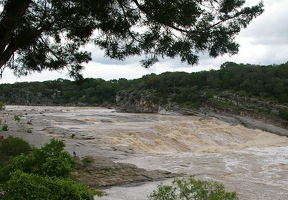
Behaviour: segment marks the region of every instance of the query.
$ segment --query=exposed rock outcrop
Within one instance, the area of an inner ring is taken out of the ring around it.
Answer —
[[[158,106],[157,104],[153,102],[153,94],[148,92],[143,93],[145,92],[131,93],[127,90],[123,90],[116,93],[116,103],[122,112],[142,113],[153,113],[158,112]]]
[[[135,165],[126,163],[116,163],[111,160],[107,158],[98,156],[92,158],[93,161],[85,166],[79,167],[83,170],[79,170],[75,175],[79,181],[91,187],[103,187],[119,185],[126,184],[132,184],[150,181],[160,180],[166,178],[171,178],[179,176],[179,174],[177,174],[162,170],[154,170],[148,171],[144,169],[139,168]],[[79,161],[79,162],[81,166],[81,161]]]
[[[237,124],[242,124],[250,128],[260,128],[262,130],[267,131],[281,135],[288,135],[287,129],[288,125],[286,118],[288,118],[288,107],[284,105],[281,105],[266,101],[254,98],[250,98],[246,96],[240,96],[227,91],[214,96],[208,97],[201,104],[200,108],[195,109],[186,108],[179,105],[175,102],[171,102],[171,98],[168,98],[167,104],[162,104],[152,99],[156,99],[154,92],[143,91],[136,93],[131,93],[126,90],[117,92],[116,101],[121,111],[127,112],[144,113],[174,114],[189,115],[194,115],[204,117],[210,113],[214,113],[214,115],[218,115],[229,116],[230,119],[233,115],[233,121]],[[262,121],[264,124],[259,125]],[[283,117],[286,112],[286,115]],[[250,120],[243,120],[248,119]]]
[[[276,134],[282,136],[287,136],[288,138],[288,130],[274,125],[273,124],[269,124],[262,121],[257,120],[247,117],[240,116],[236,115],[226,114],[227,115],[212,113],[210,113],[206,116],[214,117],[223,121],[225,121],[231,124],[232,125],[236,125],[240,124],[248,128],[253,129],[257,129],[268,132]]]

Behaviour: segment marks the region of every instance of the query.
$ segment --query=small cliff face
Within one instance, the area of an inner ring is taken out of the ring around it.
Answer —
[[[142,113],[175,113],[185,115],[192,115],[207,116],[213,113],[221,115],[233,115],[241,117],[246,117],[257,120],[286,129],[288,129],[288,106],[280,105],[253,98],[245,97],[247,96],[242,97],[232,93],[227,93],[213,96],[208,98],[203,102],[199,108],[187,107],[177,104],[177,102],[172,102],[171,103],[169,99],[166,104],[161,104],[155,100],[155,95],[152,91],[130,92],[126,90],[122,90],[117,93],[116,98],[116,102],[121,112]]]
[[[126,112],[143,113],[154,113],[158,112],[158,104],[154,103],[153,100],[153,96],[152,94],[148,92],[142,93],[141,92],[135,93],[131,93],[127,90],[123,90],[116,93],[116,103],[122,112]]]
[[[245,96],[241,96],[231,93],[227,92],[223,97],[223,93],[221,96],[215,96],[207,100],[205,105],[206,109],[207,109],[215,113],[224,114],[232,114],[243,117],[247,117],[264,122],[268,124],[272,124],[286,129],[288,128],[288,107],[284,105],[277,104],[272,102],[250,97]]]

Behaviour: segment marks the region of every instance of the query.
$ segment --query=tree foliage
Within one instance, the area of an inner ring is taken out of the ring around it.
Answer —
[[[45,199],[62,200],[69,200],[73,199],[86,200],[93,200],[93,193],[87,190],[87,188],[80,184],[72,180],[66,179],[55,178],[51,179],[50,177],[42,177],[38,175],[26,173],[18,170],[11,174],[11,178],[7,181],[3,187],[4,191],[2,195],[0,195],[0,200],[28,200],[26,199],[33,200]]]
[[[27,155],[28,154],[32,151],[32,149],[29,143],[21,138],[10,136],[9,136],[4,140],[0,140],[0,153],[9,156],[17,156],[23,154]]]
[[[234,192],[230,192],[226,191],[224,186],[220,183],[212,181],[207,181],[197,180],[193,177],[186,179],[175,179],[172,183],[172,185],[164,185],[162,184],[158,185],[157,190],[153,191],[153,193],[149,195],[149,200],[238,200],[237,194]]]
[[[9,136],[4,140],[0,140],[0,166],[2,166],[9,162],[11,159],[22,154],[27,155],[32,152],[32,148],[29,143],[21,138],[10,136]]]
[[[210,56],[215,57],[224,54],[236,54],[239,46],[235,41],[235,36],[255,18],[263,12],[263,2],[251,7],[244,7],[244,0],[182,0],[178,1],[160,0],[145,0],[141,1],[135,0],[100,0],[96,1],[86,0],[68,0],[64,1],[54,0],[0,0],[3,7],[0,19],[0,64],[1,74],[6,66],[12,69],[16,75],[25,75],[33,71],[52,70],[68,69],[71,76],[77,79],[82,79],[80,72],[83,68],[83,63],[91,61],[91,53],[82,50],[85,45],[92,43],[104,50],[106,57],[122,60],[129,56],[144,55],[145,59],[141,61],[143,67],[148,67],[157,62],[159,57],[167,56],[172,58],[179,56],[182,61],[192,65],[197,63],[198,57],[198,52],[208,51]]]
[[[59,79],[53,81],[35,82],[21,82],[13,84],[0,84],[0,101],[6,104],[27,105],[28,102],[32,105],[87,105],[91,106],[108,105],[116,105],[115,97],[118,91],[125,90],[136,94],[142,91],[152,91],[155,98],[155,103],[167,103],[168,97],[173,102],[181,105],[187,103],[194,104],[205,103],[208,98],[213,97],[213,93],[208,94],[210,90],[215,93],[220,92],[228,91],[250,97],[259,98],[281,104],[288,105],[288,63],[277,65],[260,66],[256,65],[230,62],[222,63],[220,70],[214,70],[190,73],[180,72],[167,72],[159,75],[153,74],[146,75],[140,78],[132,80],[123,79],[106,81],[102,79],[86,79],[79,85],[74,81]]]
[[[20,170],[26,173],[30,173],[38,175],[45,177],[45,176],[63,178],[68,178],[70,175],[75,165],[75,161],[70,155],[69,153],[64,150],[64,142],[52,139],[50,143],[46,144],[40,149],[36,148],[34,149],[32,154],[26,155],[21,155],[13,159],[8,165],[4,167],[0,173],[1,178],[0,182],[10,179],[10,174],[16,170]]]
[[[287,123],[288,89],[288,62],[282,64],[262,66],[258,65],[228,62],[222,64],[220,70],[213,70],[190,73],[182,72],[168,72],[157,75],[155,74],[149,74],[137,79],[131,80],[123,79],[106,81],[102,79],[84,79],[81,85],[74,81],[59,79],[53,81],[35,82],[23,82],[12,84],[0,84],[0,100],[8,105],[54,105],[77,106],[101,106],[108,107],[119,106],[123,109],[125,100],[127,104],[132,99],[137,100],[135,105],[149,96],[149,101],[156,105],[154,111],[157,111],[159,107],[167,109],[173,109],[175,105],[186,108],[199,110],[204,108],[216,112],[222,112],[234,114],[243,114],[260,120],[269,118],[275,124],[285,127]],[[126,98],[123,94],[127,94]]]
[[[0,200],[29,199],[34,200],[43,199],[52,199],[59,200],[72,199],[93,200],[93,193],[81,184],[71,179],[70,175],[75,165],[74,159],[64,149],[64,142],[52,139],[50,143],[46,144],[40,149],[36,148],[29,154],[22,154],[15,157],[9,163],[5,163],[0,170]],[[11,143],[17,139],[12,139],[14,140],[1,147],[11,149]],[[9,150],[2,154],[11,154]],[[7,140],[11,140],[11,138],[7,138]],[[23,140],[19,139],[17,140],[21,141]]]

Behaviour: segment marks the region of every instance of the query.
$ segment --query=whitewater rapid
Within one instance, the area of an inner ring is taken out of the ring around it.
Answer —
[[[119,113],[112,109],[69,107],[23,107],[11,106],[6,109],[36,110],[35,116],[44,111],[46,119],[56,127],[67,130],[76,134],[76,138],[81,136],[90,137],[89,142],[99,146],[106,155],[104,150],[112,149],[123,154],[115,154],[113,158],[115,162],[131,163],[146,169],[160,169],[188,175],[195,175],[196,178],[222,182],[228,190],[236,191],[242,200],[276,200],[288,199],[288,138],[256,129],[249,129],[239,125],[232,125],[214,118],[204,118],[193,116]],[[145,184],[113,187],[105,190],[109,196],[95,197],[95,199],[108,200],[146,200],[148,195],[154,190],[160,182],[149,182]],[[85,151],[89,146],[86,140],[82,140],[77,150],[81,156],[81,151],[86,153],[94,151]],[[168,184],[172,180],[166,180],[163,182]]]

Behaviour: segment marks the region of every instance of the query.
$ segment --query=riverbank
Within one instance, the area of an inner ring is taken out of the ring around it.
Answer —
[[[66,149],[72,155],[75,150],[75,152],[79,161],[84,158],[90,158],[89,164],[82,169],[76,172],[75,175],[79,180],[81,182],[91,187],[101,188],[111,186],[129,184],[133,184],[150,181],[158,181],[167,178],[178,177],[182,175],[176,173],[172,173],[168,171],[160,170],[147,170],[140,168],[133,164],[121,163],[114,162],[114,160],[121,159],[129,157],[130,151],[124,147],[118,146],[108,148],[102,147],[96,144],[94,140],[100,139],[96,136],[88,135],[88,134],[72,126],[83,125],[87,124],[83,121],[75,119],[70,122],[69,119],[65,119],[60,116],[63,114],[67,114],[71,112],[71,116],[75,115],[74,109],[78,110],[78,108],[56,107],[40,107],[18,106],[7,106],[5,111],[0,111],[2,117],[1,121],[5,122],[8,126],[8,131],[0,131],[0,135],[5,138],[9,136],[20,137],[24,139],[34,146],[40,147],[49,142],[53,138],[59,139],[65,141]],[[62,122],[66,122],[71,124],[71,129],[65,130],[65,127],[56,126]],[[87,110],[91,109],[95,109],[101,112],[101,108],[79,108]],[[112,121],[103,118],[100,122],[109,123]],[[14,119],[15,115],[20,116],[21,120],[19,122]]]
[[[98,171],[98,177],[89,176],[89,182],[96,180],[99,187],[108,186],[105,190],[109,195],[102,200],[116,199],[121,200],[134,199],[141,200],[147,199],[147,195],[155,189],[160,180],[181,175],[194,175],[198,178],[215,180],[223,183],[229,190],[237,192],[242,199],[288,199],[288,184],[287,180],[288,164],[287,137],[272,134],[254,127],[246,128],[242,122],[228,121],[226,116],[192,116],[152,114],[119,113],[112,109],[76,107],[52,107],[6,106],[6,111],[0,111],[9,126],[9,131],[0,131],[5,137],[9,135],[18,136],[39,147],[48,142],[52,138],[57,138],[65,141],[66,150],[71,153],[74,149],[80,158],[92,156],[95,162],[88,171]],[[21,122],[14,121],[14,114],[21,116]],[[135,199],[128,195],[136,195]],[[119,196],[120,192],[124,196]]]

